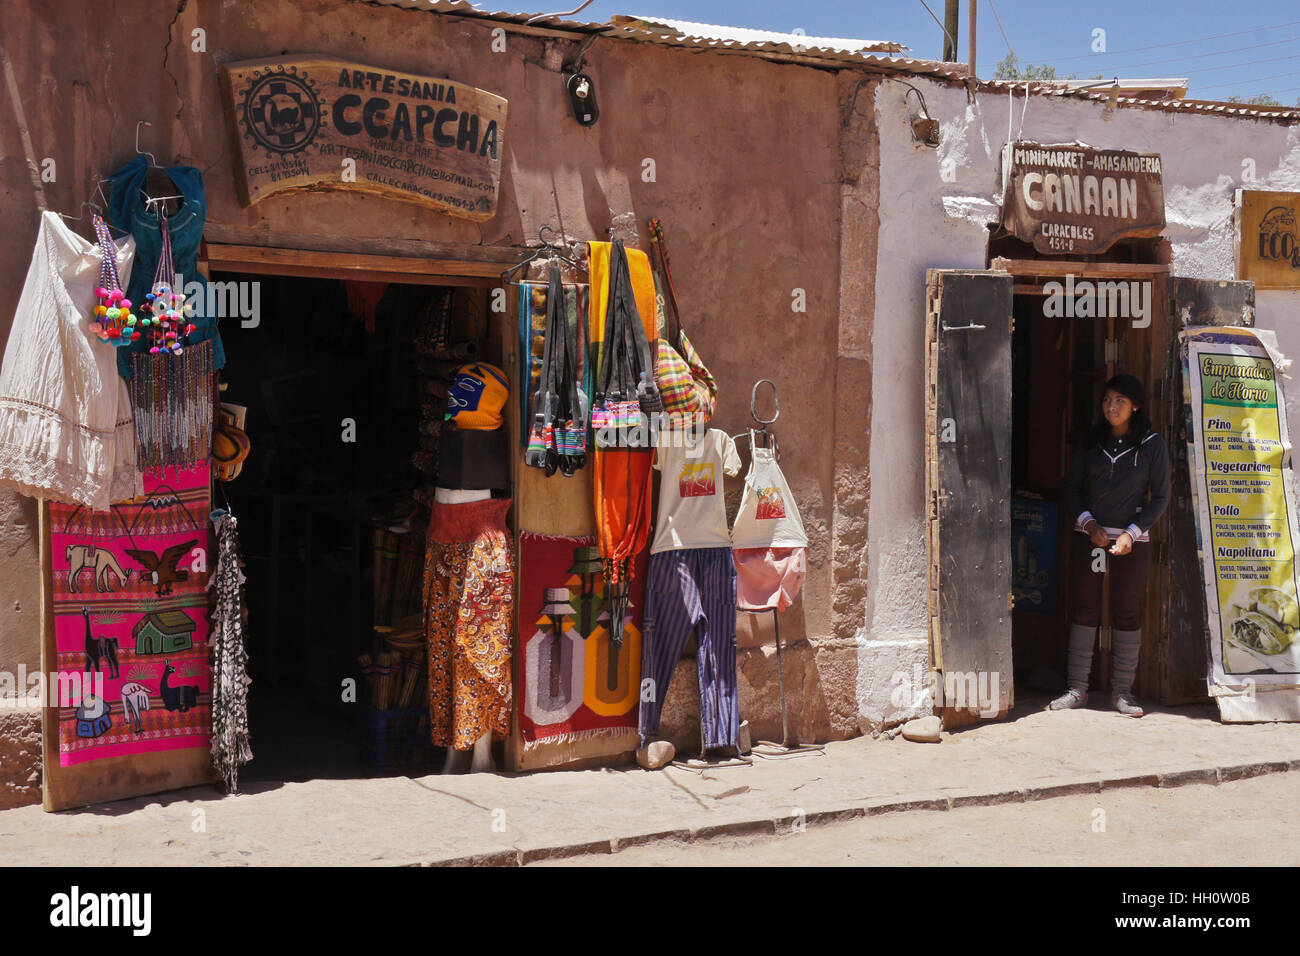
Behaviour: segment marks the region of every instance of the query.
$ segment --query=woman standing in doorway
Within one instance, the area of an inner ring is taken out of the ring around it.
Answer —
[[[1142,383],[1132,375],[1120,374],[1105,383],[1101,416],[1084,446],[1075,453],[1067,488],[1067,505],[1076,518],[1071,557],[1072,608],[1065,693],[1050,703],[1050,710],[1071,709],[1086,703],[1095,639],[1101,615],[1103,578],[1109,568],[1111,580],[1112,670],[1112,702],[1118,713],[1137,718],[1144,714],[1131,691],[1140,651],[1143,597],[1150,556],[1149,531],[1167,507],[1170,479],[1169,455],[1162,437],[1151,429]]]

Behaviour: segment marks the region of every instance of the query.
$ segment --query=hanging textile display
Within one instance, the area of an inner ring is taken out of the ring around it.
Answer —
[[[630,595],[622,643],[612,640],[609,593],[602,560],[592,537],[559,537],[524,532],[520,537],[519,641],[518,665],[519,723],[525,749],[544,740],[549,745],[600,735],[627,736],[629,748],[635,746],[641,667],[641,618],[644,599],[645,557],[642,553]]]
[[[574,309],[571,322],[558,264],[551,263],[546,299],[547,307],[541,376],[531,404],[534,413],[530,425],[524,462],[528,466],[544,469],[548,477],[558,470],[569,478],[586,465],[588,398],[581,384],[584,364],[579,358],[587,345]]]
[[[615,241],[609,258],[608,273],[608,292],[599,370],[591,418],[595,446],[602,448],[648,448],[654,445],[659,413],[663,411],[662,399],[653,377],[654,368],[650,344],[653,313],[643,316],[637,310],[626,251],[621,241]]]
[[[594,440],[591,455],[597,539],[611,593],[612,638],[616,645],[622,641],[630,592],[627,577],[648,545],[651,517],[653,435],[643,416],[638,426],[628,425],[629,403],[637,402],[638,413],[652,411],[658,394],[646,377],[652,373],[639,346],[655,334],[655,297],[648,257],[639,250],[626,251],[621,243],[588,243],[592,298],[590,332],[596,381],[601,383],[593,397],[591,420]],[[633,437],[638,441],[636,447],[614,447]],[[639,427],[643,433],[632,436]]]
[[[209,621],[206,591],[211,550],[209,468],[206,463],[185,470],[169,469],[146,472],[143,495],[99,512],[82,505],[50,504],[53,611],[58,674],[50,678],[58,687],[58,741],[60,766],[70,766],[91,760],[149,752],[209,746],[210,710]]]
[[[519,308],[519,381],[527,384],[519,390],[520,422],[527,424],[533,421],[535,412],[532,406],[534,396],[541,384],[545,352],[549,295],[549,283],[525,281],[520,283]],[[590,287],[584,284],[567,284],[561,283],[564,300],[563,313],[574,348],[573,358],[577,367],[576,381],[586,397],[592,394],[592,365],[588,359]],[[530,428],[521,428],[521,442],[526,449],[530,436]]]
[[[108,211],[110,223],[135,237],[137,251],[135,268],[127,285],[127,298],[138,306],[153,301],[147,298],[150,293],[159,296],[154,279],[164,253],[164,237],[171,264],[168,277],[160,280],[169,287],[166,295],[185,295],[192,310],[184,324],[195,328],[186,332],[189,346],[211,341],[211,366],[218,371],[225,367],[226,356],[219,332],[215,301],[205,277],[198,271],[197,260],[207,212],[202,172],[194,167],[170,166],[163,169],[183,199],[178,211],[165,219],[150,209],[145,197],[150,168],[146,155],[138,155],[108,177],[111,189]],[[132,377],[131,355],[160,346],[152,333],[118,350],[118,373],[124,378]],[[241,317],[252,318],[244,309],[253,304],[240,298]],[[148,329],[155,328],[151,315]],[[168,297],[163,305],[174,305]]]
[[[251,682],[247,672],[248,660],[243,621],[244,607],[243,588],[245,577],[242,571],[236,518],[227,512],[219,511],[213,514],[217,540],[216,567],[209,585],[214,591],[214,604],[211,614],[212,672],[211,676],[212,704],[211,751],[215,768],[221,776],[227,793],[238,793],[238,768],[253,758],[248,721],[248,689]]]
[[[469,751],[485,733],[508,734],[511,709],[511,628],[514,576],[511,536],[504,520],[512,502],[508,499],[487,499],[456,504],[432,503],[424,577],[424,621],[428,647],[431,741],[436,745]]]
[[[71,230],[55,212],[43,212],[31,262],[18,302],[0,373],[0,485],[29,496],[77,504],[105,512],[111,503],[138,496],[143,489],[136,453],[130,398],[125,384],[117,376],[116,358],[123,351],[106,346],[89,328],[106,256],[121,281],[131,277],[136,247],[133,239],[92,244]]]
[[[211,342],[205,342],[177,353],[132,353],[131,400],[134,412],[138,459],[142,468],[187,467],[207,460],[212,448],[214,416],[214,377]]]

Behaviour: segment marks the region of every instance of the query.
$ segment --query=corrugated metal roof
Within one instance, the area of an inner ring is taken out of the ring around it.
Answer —
[[[969,80],[967,64],[908,58],[870,50],[846,48],[857,45],[905,47],[885,41],[860,41],[841,38],[806,37],[798,34],[778,34],[656,18],[616,17],[609,23],[572,21],[559,15],[484,11],[466,0],[352,0],[360,2],[587,34],[694,49],[763,56],[771,56],[823,66],[832,64],[874,72],[912,74],[964,85]],[[1193,113],[1248,117],[1290,123],[1300,122],[1300,109],[1186,99],[1159,99],[1132,95],[1118,97],[1117,107],[1149,109],[1174,113]],[[1109,90],[1079,90],[1043,82],[1029,81],[1030,94],[1065,97],[1104,102],[1109,99]],[[1025,91],[1025,82],[987,80],[977,83],[980,92]],[[688,35],[693,30],[701,35]]]
[[[928,75],[947,80],[964,80],[968,72],[965,65],[887,55],[893,50],[907,49],[903,45],[886,41],[864,41],[845,38],[826,38],[746,30],[655,18],[617,17],[607,23],[572,21],[557,15],[485,11],[464,0],[353,0],[360,2],[580,33],[694,49],[780,57],[821,65],[831,62],[847,66],[875,68],[879,71]],[[699,35],[691,35],[671,24],[694,28]]]
[[[907,49],[904,45],[890,41],[877,41],[847,38],[812,36],[799,33],[786,33],[710,24],[642,15],[612,17],[611,22],[619,26],[634,27],[665,27],[683,36],[702,39],[725,40],[761,45],[772,43],[843,52],[897,53]]]
[[[1120,95],[1116,100],[1115,107],[1151,109],[1165,112],[1227,115],[1276,120],[1291,123],[1300,122],[1300,108],[1295,108],[1181,98],[1167,99],[1136,95]],[[998,80],[981,82],[980,91],[1000,93],[1016,92],[1023,94],[1027,86],[1032,95],[1051,96],[1063,98],[1083,99],[1105,103],[1109,101],[1110,93],[1108,87],[1086,90],[1064,88],[1048,82]]]

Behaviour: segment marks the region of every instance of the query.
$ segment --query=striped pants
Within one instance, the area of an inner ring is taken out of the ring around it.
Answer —
[[[697,661],[700,691],[700,716],[706,748],[737,746],[738,711],[736,647],[736,600],[737,578],[730,547],[665,551],[650,556],[647,586],[642,659],[642,688],[638,727],[643,747],[658,732],[661,712],[673,671],[693,631],[697,633]]]

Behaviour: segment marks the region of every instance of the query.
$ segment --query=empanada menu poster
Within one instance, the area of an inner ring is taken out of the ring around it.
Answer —
[[[1193,480],[1199,520],[1210,637],[1213,682],[1227,685],[1300,683],[1300,615],[1295,560],[1297,539],[1296,502],[1290,467],[1291,450],[1284,404],[1270,355],[1246,330],[1234,330],[1235,334],[1209,334],[1188,339],[1188,368],[1196,452]]]

